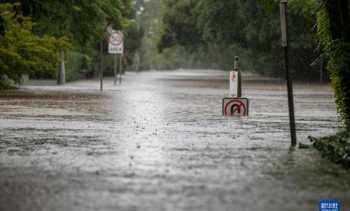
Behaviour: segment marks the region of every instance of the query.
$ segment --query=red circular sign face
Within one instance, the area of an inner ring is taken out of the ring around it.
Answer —
[[[113,33],[110,37],[109,42],[114,45],[121,45],[123,42],[123,37],[122,33]]]

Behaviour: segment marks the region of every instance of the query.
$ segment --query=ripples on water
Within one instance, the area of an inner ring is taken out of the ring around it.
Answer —
[[[125,83],[121,86],[112,86],[112,80],[106,82],[106,90],[102,95],[98,90],[98,82],[90,81],[69,84],[63,87],[27,87],[22,90],[2,93],[0,98],[0,177],[0,199],[9,201],[0,207],[6,209],[17,207],[29,210],[45,209],[72,210],[270,210],[316,210],[320,199],[337,198],[342,200],[345,207],[349,207],[350,189],[350,180],[346,171],[320,158],[315,150],[300,150],[289,152],[289,130],[285,85],[278,81],[271,82],[251,80],[244,84],[244,95],[251,99],[251,117],[239,119],[221,117],[221,100],[228,94],[228,85],[225,81],[223,72],[197,71],[179,71],[175,72],[157,72],[134,74],[127,74]],[[339,126],[335,110],[333,95],[327,86],[298,84],[295,89],[296,112],[299,142],[308,143],[306,136],[321,136],[334,133]],[[24,202],[19,204],[16,197]]]

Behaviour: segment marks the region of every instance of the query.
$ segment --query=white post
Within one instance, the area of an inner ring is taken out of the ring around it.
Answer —
[[[58,78],[58,82],[57,80],[58,85],[62,85],[65,84],[65,57],[64,50],[61,50],[60,55],[60,66]]]
[[[230,71],[230,79],[229,77],[230,83],[230,90],[229,95],[233,97],[237,97],[238,91],[238,72],[236,71]]]
[[[230,83],[230,91],[229,95],[233,97],[241,97],[242,93],[241,86],[241,77],[239,67],[239,57],[236,56],[234,62],[234,70],[232,71],[230,71],[230,79],[229,77]]]

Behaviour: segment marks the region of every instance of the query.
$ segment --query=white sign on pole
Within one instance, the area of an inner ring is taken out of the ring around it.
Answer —
[[[230,79],[229,77],[230,83],[230,88],[229,95],[232,96],[237,96],[238,94],[238,71],[230,71]]]
[[[108,53],[111,54],[123,54],[124,49],[123,34],[121,31],[117,31],[113,33],[112,33],[109,38]]]

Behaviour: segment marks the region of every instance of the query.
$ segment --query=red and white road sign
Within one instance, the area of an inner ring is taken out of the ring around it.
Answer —
[[[249,99],[247,98],[224,98],[223,101],[223,106],[222,108],[224,117],[225,116],[239,116],[237,117],[248,116],[249,114]]]
[[[115,31],[117,32],[113,32],[110,36],[109,39],[108,52],[111,54],[123,54],[124,49],[123,34],[121,31]]]

